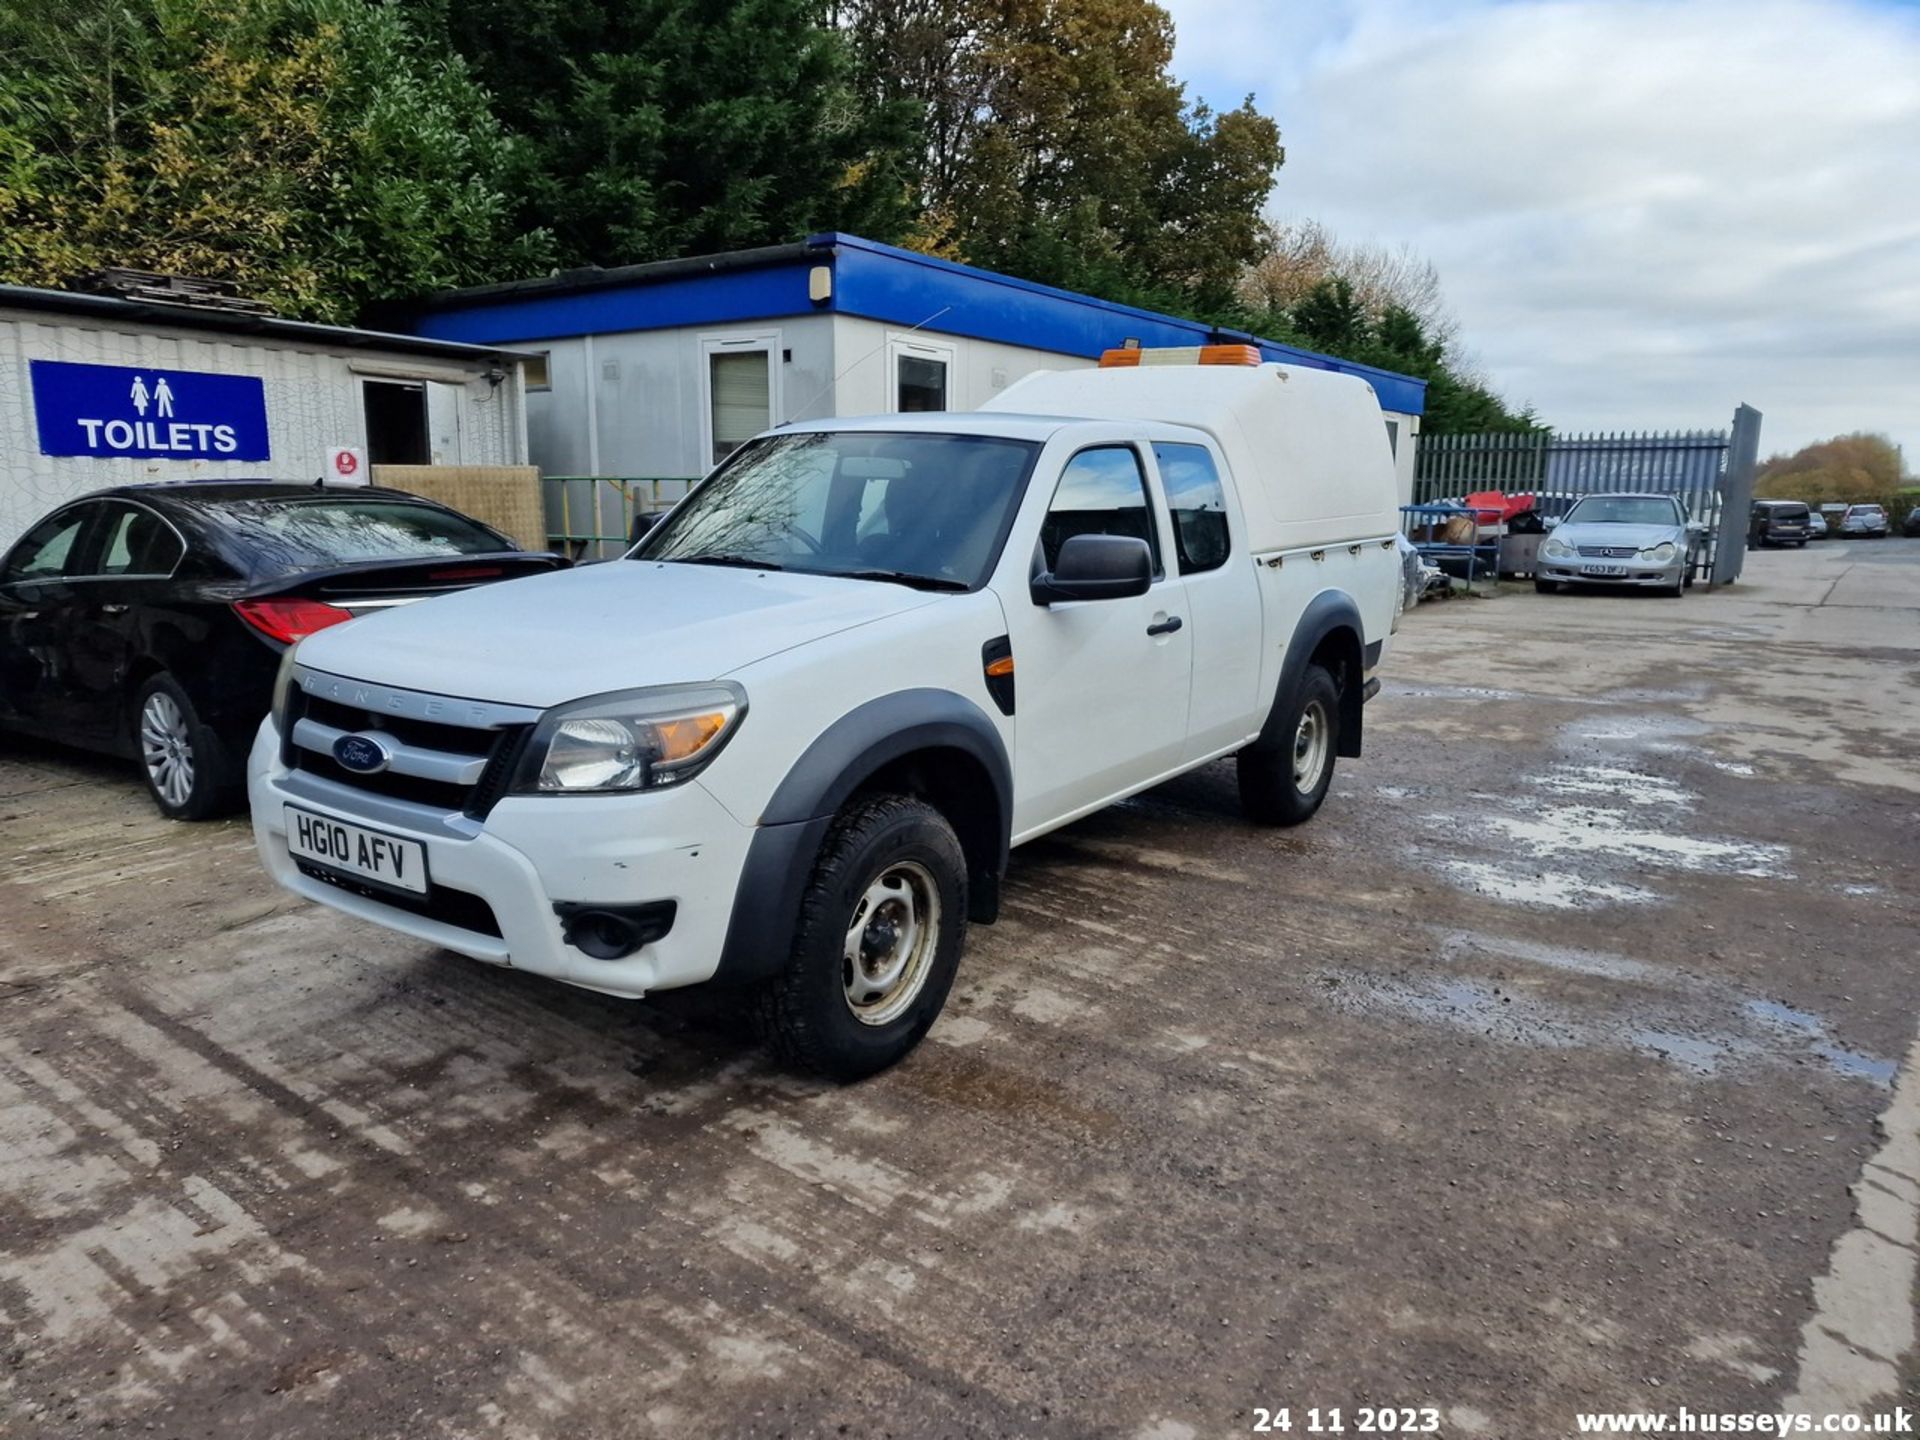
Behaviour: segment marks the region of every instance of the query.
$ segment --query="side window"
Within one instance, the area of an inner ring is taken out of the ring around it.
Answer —
[[[94,507],[86,506],[52,516],[26,535],[11,551],[0,574],[0,584],[56,578],[64,573]]]
[[[1154,452],[1174,524],[1175,541],[1182,575],[1216,569],[1225,563],[1231,550],[1223,487],[1210,451],[1198,444],[1155,443]]]
[[[1146,541],[1152,553],[1155,577],[1163,574],[1158,535],[1138,454],[1131,446],[1117,445],[1086,449],[1073,456],[1063,471],[1042,526],[1041,541],[1046,568],[1055,568],[1061,545],[1070,537],[1086,534],[1131,536]]]
[[[105,520],[105,533],[89,573],[110,576],[163,576],[171,573],[183,555],[183,548],[172,528],[150,511],[135,505],[120,504],[109,507]]]

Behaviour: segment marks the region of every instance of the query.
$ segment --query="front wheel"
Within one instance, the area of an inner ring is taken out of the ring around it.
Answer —
[[[1537,593],[1544,594],[1556,594],[1560,587],[1558,582],[1536,578],[1534,584]]]
[[[945,816],[924,801],[905,795],[877,795],[854,802],[831,826],[804,894],[787,966],[763,986],[757,998],[756,1018],[765,1041],[782,1062],[839,1081],[857,1080],[893,1065],[919,1043],[943,1008],[963,949],[968,901],[965,853]]]
[[[1258,824],[1289,826],[1306,822],[1320,807],[1331,784],[1339,738],[1340,692],[1331,674],[1319,665],[1308,665],[1303,671],[1288,713],[1278,731],[1282,738],[1278,744],[1252,746],[1236,755],[1239,794],[1244,814]]]
[[[229,755],[217,735],[202,723],[189,695],[171,675],[163,672],[148,680],[137,695],[134,710],[134,730],[144,777],[158,810],[167,818],[188,821],[208,819],[234,808],[240,794]]]

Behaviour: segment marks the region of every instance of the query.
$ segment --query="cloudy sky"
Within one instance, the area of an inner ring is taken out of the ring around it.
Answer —
[[[1763,454],[1856,428],[1884,431],[1904,446],[1909,471],[1920,471],[1920,2],[1853,0],[1163,0],[1179,27],[1176,69],[1195,95],[1229,106],[1250,92],[1281,125],[1288,155],[1271,204],[1276,217],[1317,216],[1344,238],[1410,244],[1438,265],[1470,350],[1498,390],[1563,429],[1721,427],[1741,400],[1764,411]]]

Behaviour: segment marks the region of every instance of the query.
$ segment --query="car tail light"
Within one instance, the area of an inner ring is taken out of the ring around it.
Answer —
[[[427,580],[435,582],[465,581],[497,578],[505,572],[498,566],[469,566],[428,572]]]
[[[244,621],[269,638],[283,644],[291,644],[310,634],[354,618],[349,610],[317,601],[304,599],[259,599],[234,602],[233,609]]]

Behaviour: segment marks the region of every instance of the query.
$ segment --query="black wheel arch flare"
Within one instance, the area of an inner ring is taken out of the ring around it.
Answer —
[[[1358,758],[1362,752],[1365,656],[1379,651],[1364,644],[1364,628],[1357,602],[1343,590],[1324,590],[1307,604],[1289,641],[1270,709],[1256,746],[1270,749],[1291,742],[1291,736],[1281,734],[1302,671],[1310,663],[1319,662],[1332,673],[1340,692],[1340,734],[1336,753],[1343,758]]]
[[[876,784],[892,789],[891,781],[928,794],[954,824],[969,862],[969,918],[985,924],[997,915],[1000,882],[1006,867],[1013,810],[1011,764],[998,729],[979,707],[957,693],[919,687],[882,696],[859,705],[828,727],[795,762],[761,815],[741,873],[715,983],[753,982],[775,973],[786,960],[800,901],[832,819],[851,797]]]

